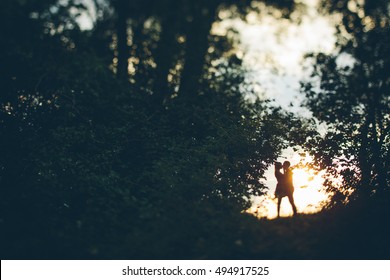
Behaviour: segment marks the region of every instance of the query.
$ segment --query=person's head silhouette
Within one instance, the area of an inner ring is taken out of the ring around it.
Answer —
[[[289,161],[284,161],[283,166],[284,169],[288,169],[290,166],[291,165]]]

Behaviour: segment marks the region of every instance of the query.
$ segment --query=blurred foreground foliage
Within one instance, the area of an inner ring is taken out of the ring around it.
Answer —
[[[325,133],[308,141],[305,145],[314,157],[317,164],[327,170],[328,177],[326,182],[329,191],[333,193],[333,205],[343,205],[347,202],[352,202],[364,205],[371,200],[376,202],[378,206],[387,209],[390,198],[390,82],[389,76],[390,64],[389,56],[390,46],[390,22],[388,1],[322,1],[322,6],[326,13],[330,12],[337,27],[337,50],[331,54],[312,54],[307,57],[311,62],[311,77],[302,83],[302,90],[306,95],[305,106],[309,108],[317,119],[326,125],[327,129]]]
[[[131,59],[142,62],[137,64],[135,74],[121,72],[121,63],[120,27],[114,23],[121,18],[120,12],[112,14],[117,4],[97,21],[94,30],[81,31],[77,24],[77,11],[84,11],[85,7],[76,1],[41,1],[36,5],[22,1],[2,1],[0,17],[3,42],[0,53],[2,64],[1,76],[0,163],[1,196],[2,258],[162,258],[211,257],[207,252],[210,240],[218,241],[224,232],[225,239],[235,243],[229,229],[235,225],[243,210],[250,206],[251,196],[265,194],[266,188],[261,181],[266,169],[288,145],[304,141],[304,121],[278,108],[270,106],[267,100],[246,101],[250,89],[245,89],[245,81],[240,59],[231,52],[235,40],[222,36],[210,36],[206,27],[206,40],[215,50],[203,53],[201,62],[191,56],[192,45],[165,60],[167,46],[153,47],[159,30],[165,19],[153,14],[149,21],[150,27],[132,38],[138,48],[129,53]],[[172,63],[180,63],[173,69],[180,69],[184,58],[186,67],[182,72],[167,75]],[[160,76],[169,75],[171,83],[164,85]],[[175,93],[180,79],[193,81],[180,81],[180,91]],[[193,31],[204,28],[199,23]],[[107,38],[114,40],[107,45]],[[189,95],[183,88],[193,92]],[[166,91],[175,91],[168,95]]]
[[[251,1],[199,1],[182,1],[180,5],[172,1],[93,1],[97,8],[92,30],[79,30],[78,14],[88,10],[83,1],[67,1],[45,0],[40,1],[4,0],[0,4],[0,28],[2,39],[0,46],[0,105],[0,192],[1,258],[80,259],[223,258],[321,258],[385,256],[374,250],[377,240],[382,240],[387,231],[366,232],[378,228],[378,220],[371,218],[389,213],[376,213],[371,205],[367,205],[368,213],[354,205],[344,217],[334,213],[274,221],[260,221],[241,212],[250,206],[251,197],[265,193],[264,172],[278,157],[284,148],[297,145],[313,145],[320,138],[312,123],[271,105],[269,101],[252,98],[255,92],[245,81],[245,70],[235,52],[236,30],[229,30],[224,36],[210,33],[213,23],[222,20],[218,11],[222,7],[238,14],[245,12]],[[293,1],[264,1],[270,4],[278,4],[286,17],[291,10]],[[375,236],[359,254],[352,255],[354,242],[362,242],[367,237]],[[343,244],[353,229],[360,232],[352,237],[353,242]],[[360,220],[347,217],[363,217],[367,218]],[[321,152],[328,152],[327,146]]]

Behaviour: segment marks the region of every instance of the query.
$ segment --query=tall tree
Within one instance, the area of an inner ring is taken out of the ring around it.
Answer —
[[[196,1],[184,0],[180,1],[174,0],[155,1],[117,0],[110,0],[117,16],[117,44],[116,48],[117,54],[117,76],[128,77],[128,60],[130,56],[128,44],[128,28],[132,28],[126,23],[128,19],[140,23],[148,18],[158,21],[159,39],[156,46],[152,38],[145,38],[146,41],[135,47],[142,50],[146,44],[148,48],[147,52],[151,53],[155,68],[154,74],[146,73],[153,81],[150,90],[153,94],[155,100],[160,104],[174,93],[178,93],[179,96],[192,98],[197,95],[201,78],[204,73],[207,52],[210,42],[209,40],[212,26],[217,19],[218,12],[221,7],[227,7],[236,6],[240,12],[245,13],[250,8],[251,0],[238,1],[226,0]],[[266,3],[288,11],[292,11],[294,1],[288,0],[280,2],[271,0]],[[172,69],[177,78],[175,79],[169,78],[172,74]],[[174,87],[179,88],[178,92],[173,91]],[[178,40],[182,41],[179,45]]]
[[[182,96],[192,98],[196,95],[198,88],[196,85],[198,84],[202,74],[206,55],[209,44],[209,37],[212,24],[214,22],[219,1],[198,1],[192,2],[191,9],[191,18],[186,35],[185,55],[183,72],[181,74],[179,95]]]
[[[354,191],[357,196],[368,196],[389,191],[389,171],[390,157],[389,152],[390,140],[389,136],[390,128],[390,81],[388,75],[390,68],[390,60],[388,54],[390,50],[389,6],[383,1],[370,2],[366,1],[324,1],[324,6],[327,10],[341,15],[342,21],[338,26],[339,52],[332,55],[319,54],[315,56],[315,65],[313,70],[311,82],[304,83],[302,89],[306,94],[307,100],[306,104],[318,119],[325,122],[329,129],[325,137],[321,139],[319,143],[312,146],[317,157],[325,165],[329,166],[333,174],[341,174],[344,180],[343,187]]]

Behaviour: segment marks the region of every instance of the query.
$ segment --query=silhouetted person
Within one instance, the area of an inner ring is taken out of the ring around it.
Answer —
[[[275,195],[276,197],[283,196],[284,189],[282,185],[283,183],[283,175],[281,172],[282,167],[282,163],[280,162],[275,162],[275,171],[274,173],[277,180],[276,190],[275,191]]]
[[[293,194],[294,190],[293,181],[293,176],[292,171],[290,168],[290,162],[286,160],[283,164],[283,165],[279,162],[275,162],[275,176],[278,182],[277,186],[276,187],[275,195],[278,199],[277,205],[277,209],[278,217],[280,217],[280,209],[281,201],[283,197],[287,196],[292,207],[294,215],[298,214],[297,213],[297,209],[294,202]],[[279,170],[283,167],[283,173]]]
[[[282,172],[281,174],[282,164],[281,162],[275,162],[275,171],[274,173],[277,180],[276,190],[275,191],[275,195],[278,199],[277,209],[278,217],[280,216],[280,211],[281,199],[285,196],[287,196],[286,187],[285,189],[284,182],[284,176]]]

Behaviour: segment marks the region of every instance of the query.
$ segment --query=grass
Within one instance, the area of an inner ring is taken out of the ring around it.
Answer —
[[[14,259],[390,259],[390,213],[389,208],[386,204],[382,207],[371,205],[350,206],[312,214],[300,214],[295,217],[287,217],[270,220],[257,218],[249,214],[236,214],[210,211],[183,213],[179,211],[173,216],[148,221],[136,228],[124,221],[118,226],[113,222],[110,226],[106,221],[94,222],[87,228],[75,227],[69,230],[63,227],[55,229],[33,223],[18,223],[18,230],[8,228],[2,242],[1,259]]]

